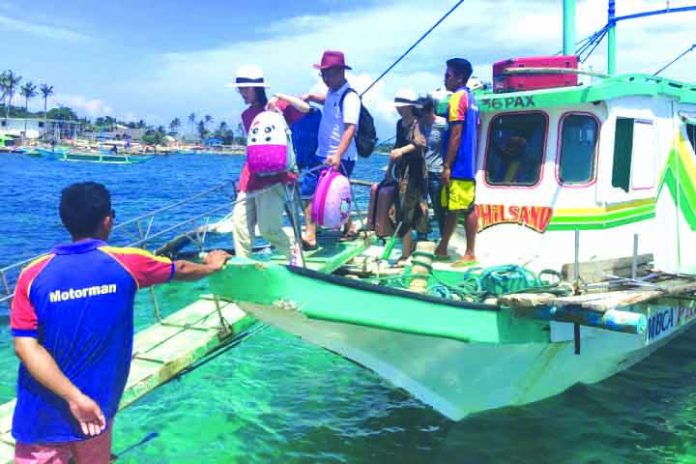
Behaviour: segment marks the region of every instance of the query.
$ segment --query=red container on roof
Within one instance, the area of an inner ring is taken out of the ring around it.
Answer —
[[[506,92],[561,87],[578,86],[578,74],[563,74],[561,68],[578,70],[578,56],[551,56],[516,58],[496,62],[493,66],[493,92]],[[509,70],[521,69],[530,67],[529,72],[512,73],[505,73]],[[544,73],[543,68],[548,68],[549,72]]]

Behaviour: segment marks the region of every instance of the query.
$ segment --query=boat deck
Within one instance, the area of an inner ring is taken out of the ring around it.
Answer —
[[[227,330],[222,330],[220,317],[216,309],[216,304],[212,297],[204,296],[191,304],[136,334],[134,342],[134,351],[130,373],[125,391],[120,404],[120,409],[125,408],[140,398],[173,378],[186,368],[213,350],[229,343],[239,334],[254,323],[254,319],[247,315],[233,303],[219,301],[220,312],[226,323]],[[11,435],[12,416],[16,400],[0,405],[0,464],[12,462],[14,454],[14,441]]]

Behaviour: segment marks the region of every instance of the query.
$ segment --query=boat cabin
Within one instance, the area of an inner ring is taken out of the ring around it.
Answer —
[[[597,263],[627,259],[653,263],[656,270],[672,273],[696,273],[696,238],[696,86],[640,74],[601,78],[585,85],[566,86],[567,79],[548,79],[549,75],[525,73],[527,85],[515,87],[498,83],[493,90],[475,92],[480,114],[476,199],[479,224],[477,252],[488,264],[517,262],[536,269],[555,268],[571,269],[572,262]],[[462,230],[456,247],[464,246]],[[561,68],[547,68],[562,74]]]

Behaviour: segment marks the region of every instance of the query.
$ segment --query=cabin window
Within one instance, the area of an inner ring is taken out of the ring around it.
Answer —
[[[686,124],[686,127],[687,137],[692,147],[692,149],[696,154],[696,124]]]
[[[40,128],[44,128],[44,123],[43,121],[39,121],[38,123],[38,127]]]
[[[560,154],[559,159],[559,179],[562,184],[577,184],[590,182],[594,176],[598,128],[597,120],[590,115],[574,114],[564,118],[562,122]]]
[[[614,151],[612,177],[612,186],[622,189],[627,192],[629,191],[630,183],[631,158],[633,146],[633,131],[634,119],[617,117],[616,121]]]
[[[540,179],[547,127],[547,119],[543,113],[528,113],[504,114],[497,116],[491,121],[489,139],[486,155],[485,166],[485,174],[487,183],[493,185],[505,185],[532,186],[538,183]]]
[[[631,189],[648,189],[654,187],[657,175],[656,162],[656,157],[655,136],[653,123],[650,121],[635,120],[633,134],[633,152],[631,174]]]
[[[6,120],[2,120],[1,122],[0,120],[0,126],[5,127],[7,126],[7,122]]]
[[[612,186],[622,189],[627,192],[631,189],[646,189],[654,187],[657,174],[656,170],[655,139],[653,123],[649,121],[618,117],[616,121],[616,125],[612,179]]]

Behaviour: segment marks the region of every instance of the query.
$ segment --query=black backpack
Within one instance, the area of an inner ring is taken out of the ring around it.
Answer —
[[[360,114],[356,130],[355,139],[358,154],[362,157],[368,158],[373,152],[377,142],[376,132],[373,118],[369,112],[363,104],[361,99]],[[348,88],[341,97],[339,104],[342,112],[343,112],[343,102],[347,94],[351,92],[358,94],[356,90]]]

